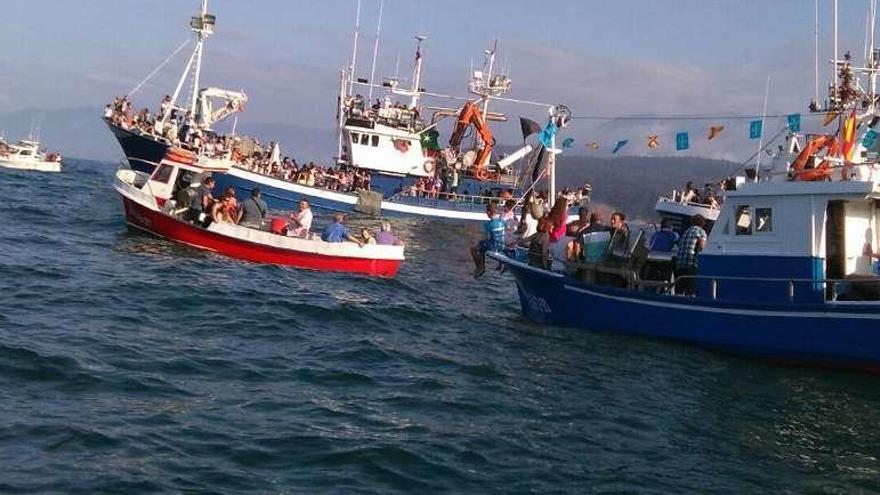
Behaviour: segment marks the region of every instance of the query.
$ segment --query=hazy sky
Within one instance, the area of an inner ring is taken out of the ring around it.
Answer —
[[[385,0],[378,73],[392,75],[399,55],[401,75],[411,73],[415,34],[426,34],[424,87],[464,95],[469,65],[482,63],[482,51],[497,37],[501,42],[500,60],[514,78],[512,97],[568,104],[577,115],[686,114],[760,114],[766,77],[771,76],[770,113],[804,111],[813,91],[813,0],[722,0],[535,1]],[[195,0],[3,0],[3,69],[0,73],[0,111],[100,106],[117,94],[125,94],[190,35],[186,24],[199,3]],[[212,0],[209,9],[218,16],[216,35],[210,39],[205,55],[203,83],[248,91],[250,98],[245,118],[258,122],[278,122],[319,128],[332,127],[339,68],[348,62],[357,0],[292,1],[272,0]],[[669,134],[681,129],[702,134],[708,122],[581,122],[569,132],[581,143],[597,138],[605,143],[618,137],[639,140],[652,131],[661,134],[662,150],[669,154]],[[862,54],[868,0],[841,0],[841,47]],[[160,96],[172,90],[189,50],[185,50],[136,97],[137,104],[154,106]],[[368,76],[379,0],[363,0],[358,73]],[[829,75],[827,60],[831,54],[831,0],[820,0],[820,67],[823,84]],[[534,108],[504,106],[499,109],[540,119],[542,113]],[[743,135],[746,124],[732,122],[724,133]],[[710,156],[721,149],[697,149]]]

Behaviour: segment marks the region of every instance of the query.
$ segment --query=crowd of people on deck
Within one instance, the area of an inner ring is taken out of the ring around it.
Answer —
[[[720,209],[722,201],[719,192],[724,190],[726,185],[729,181],[727,179],[718,183],[706,183],[702,189],[698,187],[691,181],[687,182],[683,190],[679,193],[674,191],[671,199],[686,204],[694,204],[703,205],[713,209]]]
[[[397,128],[414,129],[420,127],[419,113],[418,109],[398,102],[393,102],[388,94],[382,99],[378,99],[368,107],[368,103],[362,95],[357,94],[348,98],[342,103],[348,115],[357,118],[376,120],[386,125]]]
[[[470,248],[475,267],[474,276],[479,277],[485,273],[486,252],[499,252],[515,258],[515,248],[519,245],[527,250],[527,264],[544,270],[565,271],[567,263],[594,260],[590,246],[590,239],[598,239],[603,259],[609,257],[623,259],[631,254],[633,237],[623,212],[617,211],[612,214],[607,225],[598,211],[591,211],[590,206],[579,206],[577,219],[568,222],[568,211],[571,204],[565,195],[560,194],[550,210],[537,198],[531,200],[515,215],[517,202],[512,199],[507,200],[500,211],[493,202],[486,205],[487,220],[484,225],[483,238]],[[672,222],[667,218],[662,221],[660,227],[647,242],[646,247],[652,253],[667,254],[677,280],[676,293],[693,295],[696,285],[694,276],[698,273],[698,255],[705,247],[708,238],[706,218],[698,214],[691,218],[687,229],[680,236],[673,228]]]
[[[227,187],[217,199],[212,193],[216,183],[212,177],[208,177],[194,187],[189,184],[182,184],[175,198],[176,205],[188,205],[183,218],[188,221],[206,227],[213,223],[225,222],[260,230],[266,228],[274,234],[313,240],[312,225],[314,217],[309,200],[302,197],[298,203],[298,210],[283,216],[270,217],[268,207],[259,188],[252,189],[249,198],[238,203],[234,186]],[[361,229],[359,236],[351,233],[345,224],[345,214],[335,213],[331,218],[331,222],[324,228],[320,236],[323,241],[333,243],[348,241],[356,243],[360,246],[371,244],[386,245],[403,245],[402,241],[392,233],[390,223],[382,222],[376,235],[369,229]]]
[[[239,167],[263,175],[298,184],[341,192],[352,192],[360,189],[371,190],[371,175],[369,171],[340,166],[332,167],[309,162],[302,165],[290,157],[272,156],[277,143],[271,142],[265,148],[257,139],[248,139],[247,152],[234,147],[235,143],[229,137],[200,129],[196,124],[191,111],[182,112],[175,108],[168,112],[172,99],[167,94],[160,104],[159,111],[154,113],[147,108],[134,112],[131,100],[124,96],[116,97],[113,102],[105,107],[104,116],[112,123],[124,129],[144,134],[163,141],[173,146],[181,147],[214,158],[227,157]]]
[[[359,189],[371,190],[372,184],[371,174],[368,170],[355,169],[343,166],[329,167],[311,162],[301,165],[294,159],[285,156],[279,163],[271,163],[264,160],[241,164],[244,168],[257,173],[293,183],[332,191],[345,192],[353,192]]]

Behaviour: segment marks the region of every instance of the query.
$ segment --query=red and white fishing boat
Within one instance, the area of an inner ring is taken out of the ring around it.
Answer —
[[[151,174],[127,169],[118,170],[113,186],[122,198],[127,223],[133,227],[174,241],[250,262],[274,264],[324,271],[357,273],[380,277],[394,277],[404,257],[404,247],[369,244],[360,247],[353,242],[327,243],[318,238],[308,239],[279,235],[267,230],[252,228],[225,222],[213,222],[206,228],[183,219],[188,205],[177,205],[175,199],[181,190],[195,186],[206,176],[222,174],[229,169],[232,162],[195,156],[191,152],[171,147],[162,161]]]

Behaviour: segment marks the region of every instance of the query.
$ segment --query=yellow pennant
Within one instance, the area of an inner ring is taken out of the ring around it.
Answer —
[[[710,126],[709,129],[708,140],[711,140],[718,136],[724,130],[724,126],[719,125],[717,126]]]
[[[660,146],[659,137],[655,134],[650,134],[648,137],[648,142],[647,146],[650,148],[656,148]]]
[[[598,150],[599,148],[599,143],[595,141],[588,143],[588,147],[592,150]]]

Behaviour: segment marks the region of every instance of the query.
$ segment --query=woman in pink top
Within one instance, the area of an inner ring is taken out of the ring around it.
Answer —
[[[565,236],[567,223],[567,201],[563,198],[558,198],[549,214],[549,218],[552,223],[552,228],[550,232],[550,239],[551,243],[555,243]]]

